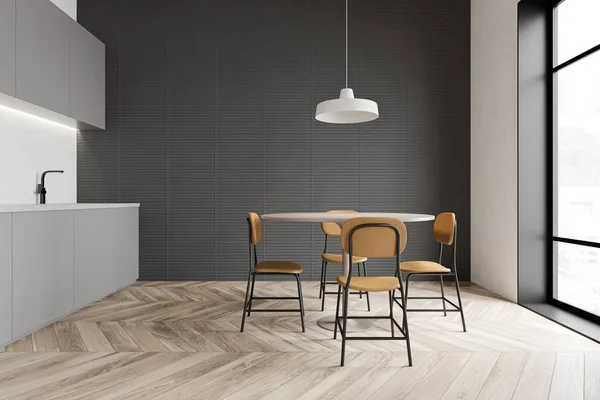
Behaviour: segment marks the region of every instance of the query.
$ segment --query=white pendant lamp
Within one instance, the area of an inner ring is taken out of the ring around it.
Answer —
[[[319,121],[327,123],[344,124],[349,124],[367,122],[377,119],[379,116],[377,103],[371,100],[365,99],[355,98],[352,88],[348,88],[348,0],[346,0],[346,86],[341,91],[338,99],[323,101],[317,105],[315,118]]]

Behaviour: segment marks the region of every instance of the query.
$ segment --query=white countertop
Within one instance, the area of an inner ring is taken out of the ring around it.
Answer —
[[[67,204],[28,204],[6,205],[0,205],[0,213],[28,212],[45,211],[76,210],[99,209],[118,208],[139,207],[141,203],[71,203]]]

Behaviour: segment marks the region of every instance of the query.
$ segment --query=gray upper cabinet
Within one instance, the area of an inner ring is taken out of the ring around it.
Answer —
[[[16,0],[0,0],[0,92],[11,96],[15,96],[15,82],[16,76],[15,72],[16,42],[15,12],[16,4]]]
[[[105,45],[49,0],[0,0],[0,105],[5,106],[70,126],[88,129],[105,129]]]
[[[66,116],[69,116],[69,57],[70,35],[72,19],[48,0],[17,0],[16,32],[16,44],[17,48],[16,63],[17,74],[16,85],[16,94],[18,98]]]
[[[73,22],[71,30],[70,49],[70,116],[77,120],[98,128],[105,129],[105,45],[77,23]]]

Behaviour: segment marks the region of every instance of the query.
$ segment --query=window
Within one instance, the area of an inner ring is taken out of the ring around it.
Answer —
[[[553,65],[554,111],[553,169],[554,213],[553,229],[554,263],[553,296],[556,301],[600,317],[600,22],[600,0],[564,0],[554,10],[554,42]]]

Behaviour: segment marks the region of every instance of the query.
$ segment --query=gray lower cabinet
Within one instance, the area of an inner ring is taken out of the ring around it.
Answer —
[[[115,216],[112,209],[95,209],[93,210],[74,210],[75,253],[74,280],[74,307],[78,308],[115,291],[114,262],[114,254]]]
[[[115,222],[114,247],[113,253],[114,257],[114,264],[113,264],[116,286],[120,288],[135,282],[139,277],[139,208],[122,208],[113,210],[116,221]]]
[[[9,342],[12,338],[12,214],[0,214],[0,344]]]
[[[138,222],[138,208],[119,208],[113,209],[74,210],[74,230],[75,234],[74,257],[74,305],[76,309],[90,303],[136,281],[138,277],[138,255],[139,251]]]
[[[69,57],[70,35],[72,19],[51,2],[47,0],[17,0],[16,29],[16,46],[18,50],[16,56],[16,68],[18,72],[16,82],[16,94],[17,98],[63,115],[69,116]]]
[[[87,305],[138,280],[139,218],[139,207],[122,207],[4,213],[0,213],[0,346],[17,339],[77,309]]]
[[[16,96],[16,75],[15,71],[16,55],[16,29],[15,25],[16,7],[16,0],[0,0],[0,92],[12,96]]]
[[[73,247],[74,243],[73,230],[73,211],[47,211],[45,212],[25,212],[13,214],[13,333],[16,338],[64,315],[73,310]]]

